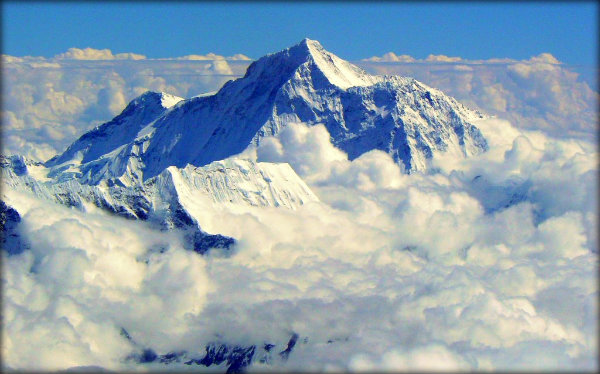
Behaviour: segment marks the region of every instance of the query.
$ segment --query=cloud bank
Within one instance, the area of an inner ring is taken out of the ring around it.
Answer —
[[[56,55],[53,59],[62,60],[121,60],[125,59],[138,60],[144,59],[147,57],[139,54],[131,53],[118,53],[115,55],[108,49],[104,49],[100,50],[87,47],[83,49],[75,48],[69,48],[67,52]]]
[[[490,142],[490,151],[462,161],[443,156],[432,161],[437,170],[427,174],[405,175],[386,153],[374,150],[350,162],[330,142],[325,126],[291,126],[242,156],[270,162],[288,162],[322,200],[292,210],[272,208],[208,209],[199,223],[204,229],[239,239],[234,255],[226,258],[214,253],[204,257],[183,250],[176,232],[156,232],[138,222],[129,222],[94,211],[85,214],[18,195],[6,197],[23,215],[22,234],[30,240],[31,250],[9,257],[4,254],[5,312],[3,355],[7,366],[32,369],[95,365],[113,369],[141,369],[126,358],[134,349],[150,348],[159,354],[184,351],[201,353],[208,342],[225,342],[242,346],[272,344],[282,351],[294,332],[300,339],[286,361],[275,355],[264,363],[256,362],[252,370],[502,370],[597,370],[597,186],[597,153],[593,143],[575,139],[555,139],[542,132],[517,129],[507,122],[493,119],[477,124]],[[122,327],[132,339],[122,336]],[[152,363],[147,368],[165,368]]]

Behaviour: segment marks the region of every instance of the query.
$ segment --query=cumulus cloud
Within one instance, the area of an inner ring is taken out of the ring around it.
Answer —
[[[541,54],[537,56],[533,56],[530,60],[531,62],[538,63],[561,64],[559,63],[561,62],[552,55],[553,54],[547,53],[541,53]]]
[[[385,353],[375,361],[367,357],[355,356],[352,360],[350,365],[353,371],[369,371],[376,370],[395,371],[451,371],[468,370],[469,366],[461,357],[454,354],[445,347],[441,345],[432,344],[431,346],[413,348],[405,350],[393,350]]]
[[[199,55],[193,54],[175,58],[179,60],[224,60],[243,61],[247,61],[251,60],[249,57],[242,54],[236,54],[232,56],[227,57],[219,55],[213,53],[209,53],[205,55]]]
[[[408,55],[397,55],[393,52],[390,52],[386,53],[380,57],[378,56],[374,56],[363,60],[363,61],[386,62],[412,62],[416,61],[414,58]]]
[[[499,64],[516,63],[522,61],[508,58],[496,58],[472,60],[466,59],[456,56],[457,57],[452,57],[444,55],[438,55],[430,54],[424,59],[417,59],[409,55],[397,55],[393,52],[388,52],[380,56],[373,56],[369,58],[362,59],[361,61],[386,62],[415,62],[419,63],[436,62],[456,63],[460,62],[468,64]],[[562,64],[559,60],[550,53],[542,53],[537,56],[532,56],[529,60],[525,60],[521,62],[539,63]]]
[[[70,48],[65,52],[57,55],[53,57],[58,60],[66,59],[79,60],[122,60],[137,60],[144,59],[147,57],[141,54],[129,53],[118,53],[114,56],[110,49],[102,49],[100,50],[88,47],[83,49],[75,48]]]
[[[25,59],[19,57],[2,54],[1,56],[3,64],[4,63],[14,63],[21,62]]]
[[[204,343],[221,342],[242,346],[275,344],[275,352],[283,351],[292,334],[299,334],[298,342],[286,362],[275,353],[263,363],[257,361],[254,370],[524,370],[563,369],[594,370],[597,366],[597,247],[593,238],[597,223],[596,200],[597,153],[593,144],[579,140],[555,139],[544,133],[519,130],[507,122],[491,119],[478,124],[490,141],[491,151],[468,159],[452,160],[447,156],[434,160],[435,169],[427,174],[404,175],[388,154],[375,150],[351,161],[331,144],[325,126],[292,125],[242,155],[262,161],[287,162],[305,179],[321,201],[307,204],[294,211],[275,208],[206,206],[198,224],[206,230],[239,239],[233,256],[200,255],[182,250],[177,233],[157,232],[137,222],[126,222],[94,212],[84,214],[17,195],[7,200],[23,213],[23,232],[30,241],[31,250],[4,259],[8,289],[4,353],[10,366],[35,365],[26,358],[36,352],[36,367],[64,368],[77,365],[97,365],[117,369],[136,367],[124,357],[143,346],[162,354],[185,351],[203,355]],[[132,336],[132,342],[119,335],[121,326]],[[31,339],[56,345],[31,344]]]
[[[408,295],[401,296],[402,292],[381,289],[380,295],[391,293],[397,313],[405,319],[403,325],[417,324],[419,333],[428,336],[426,343],[443,341],[448,355],[459,359],[448,361],[478,369],[527,367],[546,368],[580,365],[581,356],[591,358],[597,348],[590,340],[597,333],[594,328],[588,336],[582,327],[594,320],[574,319],[563,314],[547,313],[548,303],[542,302],[538,295],[544,295],[558,284],[568,288],[568,277],[557,276],[555,265],[573,276],[586,257],[591,263],[585,266],[588,283],[577,291],[584,301],[570,310],[582,316],[596,295],[593,265],[597,260],[597,249],[593,235],[584,228],[583,216],[597,217],[594,191],[596,185],[589,175],[597,176],[597,155],[593,145],[554,139],[541,134],[518,130],[508,124],[489,119],[484,133],[493,140],[492,152],[469,159],[468,164],[447,166],[439,173],[425,176],[388,173],[393,164],[388,156],[378,151],[369,153],[351,162],[328,156],[327,152],[311,151],[312,157],[320,157],[321,168],[305,177],[313,181],[312,186],[323,201],[353,215],[353,221],[381,230],[380,235],[388,234],[387,245],[398,250],[406,264],[395,270],[404,277],[396,286],[411,289]],[[501,356],[521,345],[542,344],[547,341],[554,345],[569,342],[568,354],[557,357],[540,353],[541,366],[507,365]],[[301,174],[306,168],[295,159],[294,151],[306,149],[306,132],[323,132],[318,128],[289,130],[298,132],[299,136],[284,135],[281,142],[291,154],[287,159]],[[392,361],[384,350],[354,357],[353,368],[386,369],[389,362],[396,362],[398,370],[403,368],[402,360]],[[398,266],[398,254],[371,251],[370,264]],[[381,175],[396,175],[387,181],[371,177],[368,184],[356,183],[355,175],[373,175],[379,167]],[[517,163],[519,179],[530,190],[516,189],[524,195],[515,197],[515,190],[501,188],[513,184]],[[500,193],[509,206],[486,206],[490,199],[488,195]],[[448,353],[457,342],[469,342],[458,356]],[[538,155],[531,158],[531,150],[523,151],[523,144],[539,144]],[[567,171],[566,179],[545,171],[552,167]],[[491,182],[481,191],[474,181],[482,178]],[[551,198],[562,194],[573,199],[567,204]],[[539,194],[535,191],[550,182],[554,180],[552,189]],[[421,282],[428,292],[421,294],[412,281]],[[273,155],[258,148],[258,158]],[[406,340],[401,344],[406,351],[414,347]],[[375,315],[374,320],[387,321],[391,317]],[[278,152],[279,161],[286,159],[285,152]],[[418,366],[413,360],[411,368],[433,369]],[[366,163],[366,159],[376,159],[379,163]],[[571,187],[575,186],[586,186],[576,192]],[[260,147],[273,148],[268,142]],[[360,241],[368,247],[369,239]],[[414,256],[409,262],[406,255]]]
[[[3,316],[3,366],[33,370],[54,370],[77,366],[95,365],[111,369],[120,367],[124,352],[132,352],[132,342],[123,337],[121,329],[127,326],[127,332],[139,345],[162,341],[167,345],[175,343],[168,340],[185,331],[185,319],[199,313],[212,284],[206,276],[204,259],[192,252],[184,251],[177,233],[158,233],[143,224],[110,218],[101,212],[90,212],[86,214],[43,202],[29,196],[16,194],[12,198],[22,217],[21,235],[26,238],[31,249],[18,256],[7,256],[3,251]]]
[[[458,62],[462,61],[462,58],[458,57],[451,57],[443,55],[436,55],[430,54],[425,60],[425,61],[430,62]]]

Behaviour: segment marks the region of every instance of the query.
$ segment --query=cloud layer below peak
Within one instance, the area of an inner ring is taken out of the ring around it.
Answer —
[[[277,352],[284,349],[292,333],[299,334],[298,342],[286,362],[274,355],[265,363],[256,362],[253,369],[288,370],[547,370],[551,369],[590,370],[597,369],[597,194],[597,153],[593,143],[571,139],[555,139],[541,132],[519,130],[506,121],[491,119],[478,124],[490,142],[490,151],[465,160],[442,156],[433,160],[437,172],[405,175],[387,154],[375,150],[350,161],[331,144],[325,126],[291,125],[243,156],[266,162],[288,162],[321,199],[295,210],[250,208],[239,210],[208,208],[200,218],[200,226],[239,239],[234,255],[226,258],[216,255],[201,256],[183,250],[178,232],[159,233],[138,222],[127,222],[93,211],[86,214],[46,204],[23,195],[10,195],[7,200],[23,214],[23,234],[31,240],[31,250],[16,256],[4,257],[6,288],[3,355],[9,367],[35,369],[95,365],[117,370],[137,368],[124,358],[132,351],[146,346],[159,354],[184,351],[202,355],[204,345],[215,341],[242,346],[275,344]],[[131,341],[119,334],[124,327]]]

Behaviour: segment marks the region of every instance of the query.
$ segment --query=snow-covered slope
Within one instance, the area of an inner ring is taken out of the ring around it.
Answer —
[[[62,180],[49,179],[50,170],[42,165],[19,156],[4,157],[0,155],[0,167],[2,182],[2,200],[10,190],[31,193],[39,198],[85,211],[91,205],[130,219],[148,220],[161,229],[192,229],[197,241],[202,239],[206,245],[206,235],[218,235],[218,233],[206,233],[200,225],[201,217],[209,212],[224,209],[232,211],[241,211],[255,207],[280,207],[290,209],[296,209],[303,204],[319,200],[287,163],[258,163],[248,160],[232,158],[214,162],[203,167],[188,165],[184,168],[169,167],[158,175],[140,184],[132,186],[109,185],[105,184],[95,185],[84,184],[73,178]]]
[[[45,164],[54,168],[52,175],[62,178],[78,178],[82,183],[95,184],[103,182],[127,185],[138,184],[159,174],[169,166],[184,167],[188,164],[203,166],[242,152],[250,145],[258,144],[261,138],[278,133],[280,129],[291,123],[324,124],[330,133],[333,144],[346,152],[351,160],[372,149],[379,149],[389,153],[408,172],[426,170],[434,152],[449,152],[465,157],[487,150],[486,139],[471,122],[483,115],[466,108],[455,100],[413,79],[393,76],[374,76],[326,51],[317,41],[305,39],[298,44],[280,52],[267,55],[251,64],[243,78],[227,82],[216,94],[191,98],[156,116],[144,116],[127,136],[106,131],[106,140],[94,147],[88,146],[84,139],[97,137],[86,134],[63,154]],[[76,152],[80,149],[88,150],[83,157]]]
[[[25,248],[26,244],[22,242],[20,235],[17,228],[21,221],[21,218],[18,212],[12,207],[8,205],[3,201],[0,200],[0,248],[5,250],[10,254],[20,253]]]
[[[174,167],[170,167],[158,176],[163,179],[167,175],[171,178],[179,196],[188,195],[192,201],[196,195],[201,194],[209,197],[213,203],[252,206],[258,206],[285,207],[289,209],[294,209],[307,202],[319,200],[287,163],[257,163],[247,160],[231,158],[211,163],[202,167],[196,167],[189,165],[181,169]]]
[[[183,99],[169,94],[148,91],[130,102],[123,112],[112,120],[97,127],[86,133],[68,147],[64,153],[47,161],[46,165],[51,166],[59,165],[67,161],[78,161],[85,163],[92,161],[122,145],[129,143],[137,137],[139,131]]]
[[[85,201],[118,212],[125,216],[145,219],[148,212],[175,196],[180,203],[192,206],[192,202],[185,199],[205,202],[214,206],[284,207],[292,210],[307,202],[318,201],[317,197],[287,163],[278,163],[254,162],[250,160],[234,158],[217,161],[202,167],[188,165],[184,168],[169,167],[160,174],[141,185],[129,187],[114,185],[86,185],[74,180],[57,181],[43,177],[50,171],[42,165],[19,156],[4,157],[0,155],[0,166],[3,187],[23,191],[29,191],[41,198],[54,201],[64,205],[84,208]]]

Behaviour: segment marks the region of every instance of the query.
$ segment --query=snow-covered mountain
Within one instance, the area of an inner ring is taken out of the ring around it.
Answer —
[[[413,79],[395,76],[374,76],[326,51],[317,41],[305,39],[298,44],[280,52],[267,55],[251,64],[243,78],[228,82],[215,94],[179,101],[164,94],[148,93],[136,99],[115,119],[84,135],[62,154],[48,161],[45,165],[53,168],[52,176],[62,179],[74,177],[87,185],[103,182],[126,185],[138,184],[161,173],[169,166],[184,167],[188,164],[202,166],[242,152],[249,146],[258,144],[263,137],[276,134],[290,123],[324,124],[330,133],[333,144],[347,153],[351,160],[371,149],[387,151],[408,173],[426,169],[434,152],[448,152],[465,157],[485,151],[488,143],[471,121],[483,116],[440,92]],[[176,104],[168,109],[165,101]]]
[[[190,249],[203,253],[212,248],[229,248],[235,240],[203,226],[203,216],[223,209],[239,212],[256,207],[277,207],[291,209],[319,200],[288,164],[261,163],[236,156],[248,148],[257,146],[264,137],[276,134],[291,123],[322,124],[328,129],[332,142],[352,159],[375,148],[387,152],[408,172],[426,170],[430,159],[435,152],[446,152],[465,157],[485,151],[488,143],[471,121],[482,116],[436,90],[412,79],[394,76],[374,76],[328,52],[316,41],[305,39],[297,45],[259,59],[250,65],[244,77],[227,83],[216,93],[194,97],[186,100],[164,93],[148,92],[135,99],[114,119],[84,134],[61,154],[42,164],[17,156],[1,157],[2,195],[6,237],[14,238],[19,213],[5,192],[16,191],[31,193],[40,198],[85,211],[94,206],[123,217],[148,221],[163,230],[180,229],[188,233]]]
[[[436,152],[448,152],[454,156],[467,157],[487,150],[487,141],[472,123],[483,115],[466,108],[450,97],[413,79],[395,76],[374,76],[328,52],[316,41],[305,39],[298,44],[280,52],[268,55],[251,64],[244,77],[227,83],[216,93],[194,97],[186,100],[163,93],[148,92],[133,100],[120,115],[83,135],[62,153],[42,164],[18,156],[0,157],[2,188],[0,200],[0,220],[3,246],[11,255],[27,248],[26,238],[19,237],[20,216],[15,192],[31,194],[39,198],[84,211],[99,208],[121,217],[143,220],[161,230],[182,230],[189,250],[204,254],[216,248],[227,254],[237,239],[210,230],[206,217],[224,210],[242,214],[252,209],[297,209],[304,204],[318,201],[317,197],[288,164],[257,162],[239,155],[250,147],[258,146],[264,137],[278,134],[285,127],[294,123],[323,124],[328,130],[333,144],[353,159],[373,149],[384,150],[408,173],[427,170],[429,161]],[[141,363],[179,361],[186,365],[219,365],[225,363],[230,371],[240,370],[254,360],[271,360],[273,356],[286,360],[299,336],[294,332],[286,347],[265,342],[244,346],[229,346],[225,341],[207,347],[203,356],[145,350],[131,359]]]

